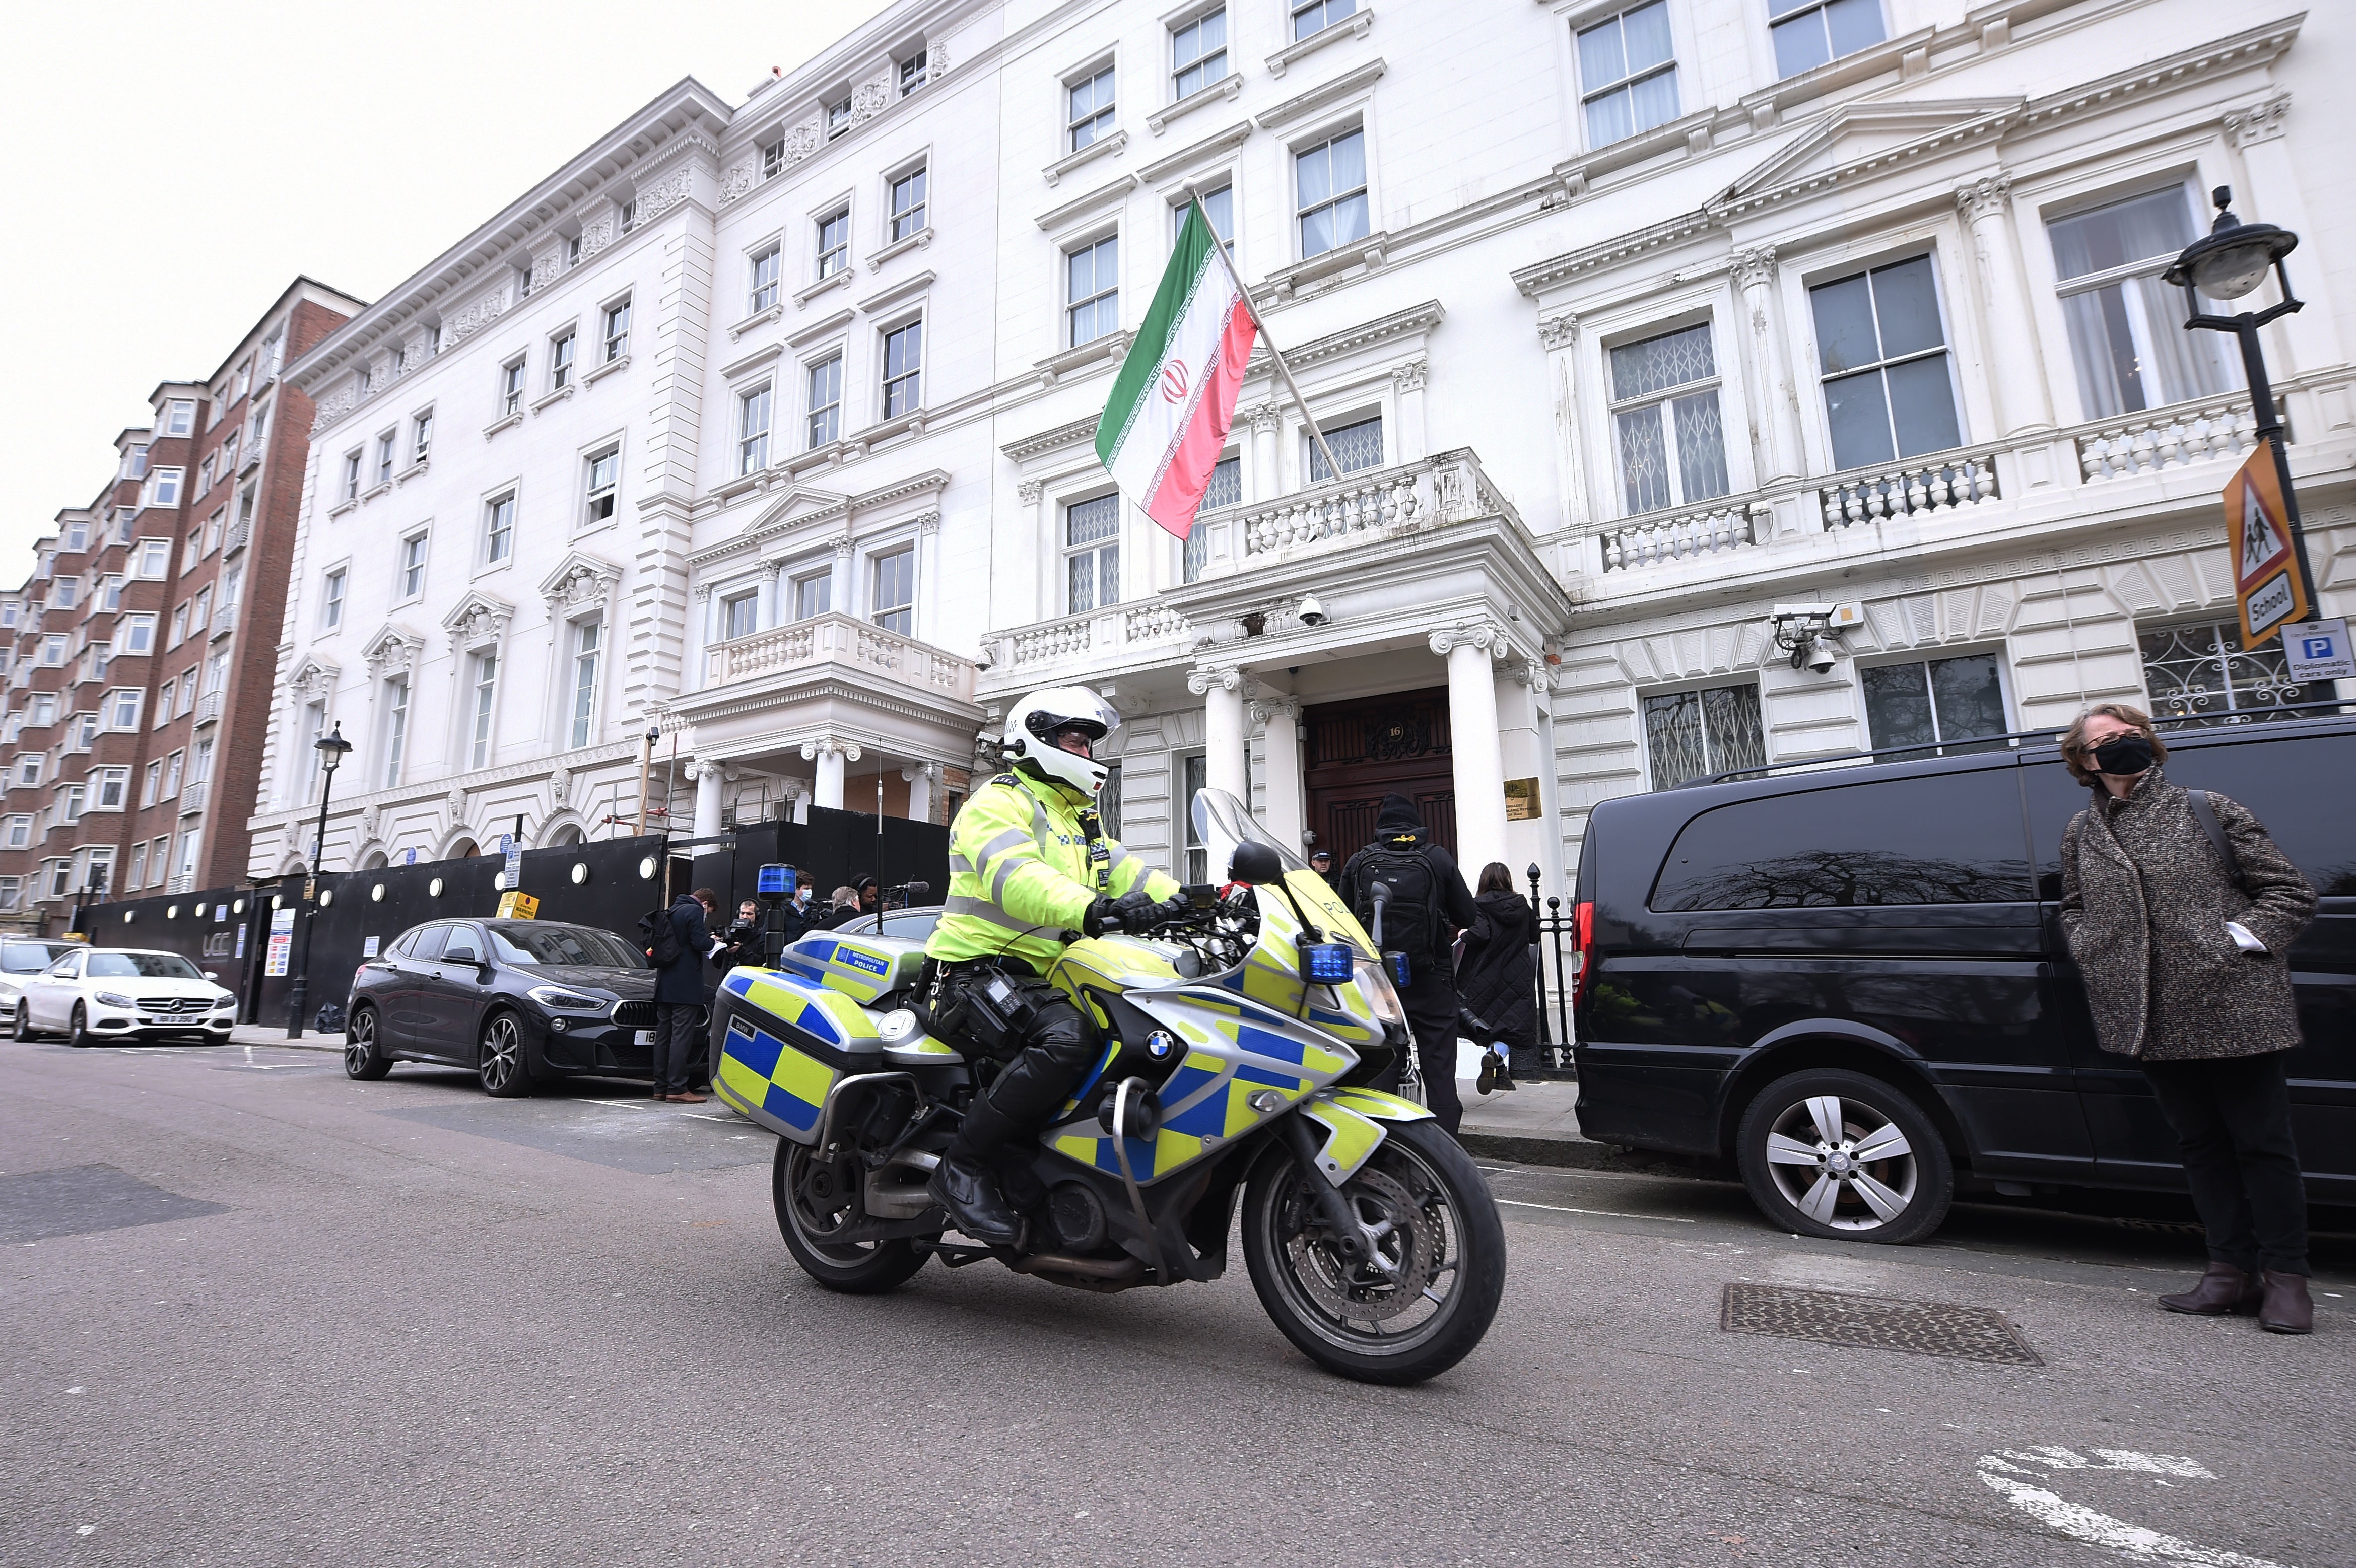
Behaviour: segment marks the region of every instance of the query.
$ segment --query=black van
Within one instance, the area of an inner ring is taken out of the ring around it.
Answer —
[[[1598,805],[1584,838],[1577,881],[1576,1051],[1581,1133],[1606,1144],[1733,1160],[1759,1208],[1784,1229],[1820,1236],[1896,1243],[1922,1239],[1941,1222],[1956,1189],[2025,1196],[2047,1186],[2184,1189],[2176,1144],[2132,1059],[2102,1053],[2058,923],[2060,837],[2089,794],[2065,773],[2054,731],[1977,742],[1983,750],[1744,774]],[[2162,727],[2171,783],[2221,792],[2249,806],[2323,896],[2319,917],[2289,955],[2306,1041],[2289,1063],[2296,1135],[2314,1201],[2356,1202],[2356,719],[2316,716],[2216,727]]]

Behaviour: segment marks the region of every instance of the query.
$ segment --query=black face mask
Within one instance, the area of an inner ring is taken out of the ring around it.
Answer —
[[[2100,772],[2114,775],[2132,775],[2143,773],[2152,765],[2155,756],[2151,742],[2139,734],[2128,734],[2105,742],[2094,748],[2093,753]]]

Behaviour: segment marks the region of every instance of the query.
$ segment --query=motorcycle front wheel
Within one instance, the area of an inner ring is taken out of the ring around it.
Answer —
[[[840,1172],[814,1160],[811,1149],[781,1137],[773,1168],[773,1201],[781,1234],[798,1265],[823,1287],[847,1295],[882,1294],[896,1287],[921,1269],[928,1254],[908,1238],[861,1243],[831,1242],[829,1233],[846,1225],[853,1211],[848,1193],[839,1190]]]
[[[1486,1184],[1462,1147],[1432,1121],[1390,1125],[1384,1143],[1341,1190],[1372,1245],[1366,1262],[1345,1261],[1326,1230],[1309,1183],[1325,1179],[1301,1169],[1280,1144],[1261,1159],[1248,1185],[1244,1200],[1243,1243],[1250,1276],[1266,1312],[1296,1348],[1328,1370],[1359,1381],[1395,1385],[1416,1383],[1454,1365],[1480,1342],[1497,1310],[1505,1272],[1502,1224]]]

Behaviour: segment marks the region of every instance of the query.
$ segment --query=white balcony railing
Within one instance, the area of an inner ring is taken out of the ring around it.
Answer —
[[[1520,521],[1487,482],[1470,449],[1457,449],[1408,464],[1355,473],[1292,494],[1205,514],[1198,522],[1203,546],[1202,579],[1271,564],[1277,559],[1306,551],[1342,549],[1377,539],[1488,515],[1503,515]]]
[[[2199,405],[2173,405],[2083,431],[2074,438],[2083,478],[2090,482],[2225,457],[2239,457],[2256,447],[2256,417],[2247,394],[2238,393]]]
[[[1890,518],[1972,507],[1998,496],[1994,452],[1939,453],[1924,459],[1837,475],[1818,489],[1824,525],[1826,530]]]
[[[199,727],[218,722],[221,713],[223,695],[220,690],[203,693],[198,700],[194,709],[193,726]]]
[[[707,685],[719,685],[775,676],[830,663],[894,678],[903,684],[959,700],[970,700],[977,673],[972,662],[846,614],[830,613],[718,644],[707,651]]]
[[[206,808],[209,794],[209,781],[198,781],[185,784],[178,796],[177,808],[179,815],[185,816],[201,814]]]
[[[228,529],[223,541],[222,552],[224,560],[247,547],[251,540],[252,525],[250,519],[233,524]]]
[[[1604,570],[1618,571],[1676,559],[1747,548],[1766,539],[1772,514],[1762,505],[1750,504],[1730,506],[1716,503],[1678,512],[1636,519],[1601,534]]]

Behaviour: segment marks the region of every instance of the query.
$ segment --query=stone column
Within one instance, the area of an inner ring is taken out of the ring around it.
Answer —
[[[1506,827],[1503,793],[1504,767],[1492,663],[1511,650],[1504,633],[1483,622],[1433,632],[1429,640],[1432,652],[1447,660],[1457,826],[1457,859],[1472,876],[1488,861],[1506,859]]]
[[[1256,503],[1266,501],[1282,493],[1282,483],[1278,465],[1278,441],[1282,418],[1273,403],[1263,403],[1240,411],[1240,416],[1248,420],[1251,435],[1251,485],[1248,487],[1247,499]]]
[[[1058,602],[1043,560],[1054,558],[1055,552],[1049,549],[1043,517],[1044,483],[1037,480],[1024,480],[1018,485],[1018,498],[1023,509],[1023,526],[1015,560],[1030,562],[1029,575],[1033,582],[1030,600],[1001,612],[994,605],[995,584],[987,589],[992,599],[992,613],[987,624],[994,627],[1051,618]],[[1009,575],[1013,581],[1022,581],[1020,570]]]
[[[1590,502],[1584,478],[1583,433],[1579,418],[1578,376],[1575,354],[1579,329],[1576,315],[1567,313],[1542,318],[1537,325],[1541,345],[1546,353],[1548,380],[1552,398],[1562,524],[1569,526],[1584,522],[1590,515]]]
[[[2001,174],[1967,182],[1955,191],[1956,203],[1969,223],[1987,325],[1984,356],[1989,387],[1997,407],[2000,432],[2006,435],[2051,427],[2052,415],[2026,285],[2013,236],[2009,205],[2010,176]]]
[[[690,763],[687,770],[696,787],[693,815],[693,835],[699,838],[714,837],[722,832],[723,781],[720,763],[709,761]]]
[[[2246,221],[2265,220],[2303,235],[2314,236],[2284,135],[2290,95],[2285,91],[2250,108],[2227,112],[2223,123],[2242,154],[2244,189],[2238,193],[2237,214]],[[2265,330],[2276,338],[2277,357],[2270,359],[2270,371],[2277,383],[2290,376],[2344,362],[2330,303],[2318,297],[2321,282],[2316,263],[2302,252],[2289,265],[2306,275],[2294,281],[2302,288],[2309,308],[2283,318]],[[2224,309],[2258,308],[2271,292],[2264,289]],[[2220,335],[2219,340],[2230,361],[2233,357],[2231,343]]]
[[[803,743],[801,756],[816,764],[814,804],[820,807],[840,810],[844,808],[845,763],[860,760],[860,748],[830,740]]]
[[[833,612],[860,616],[854,570],[855,545],[848,529],[832,541],[833,560],[831,571],[830,604]]]
[[[1800,476],[1805,466],[1795,387],[1786,336],[1778,327],[1774,287],[1777,272],[1775,247],[1762,246],[1737,252],[1733,274],[1742,294],[1751,387],[1750,423],[1761,485]]]
[[[1249,796],[1249,764],[1242,674],[1237,667],[1205,667],[1189,674],[1188,689],[1205,698],[1205,780],[1207,787],[1223,790],[1248,803]]]
[[[692,591],[696,646],[688,673],[689,690],[700,690],[713,683],[711,678],[711,647],[715,639],[711,584],[699,582]]]
[[[1251,718],[1263,726],[1266,794],[1262,819],[1278,841],[1297,853],[1303,852],[1301,837],[1305,823],[1305,802],[1302,783],[1302,755],[1299,731],[1301,706],[1297,698],[1286,697],[1249,704]]]
[[[1392,369],[1399,427],[1394,450],[1389,455],[1393,463],[1413,463],[1429,455],[1424,393],[1429,360],[1419,357]]]
[[[903,777],[909,784],[907,812],[908,819],[920,822],[931,821],[934,785],[940,771],[937,763],[921,763],[904,766],[902,770]]]

